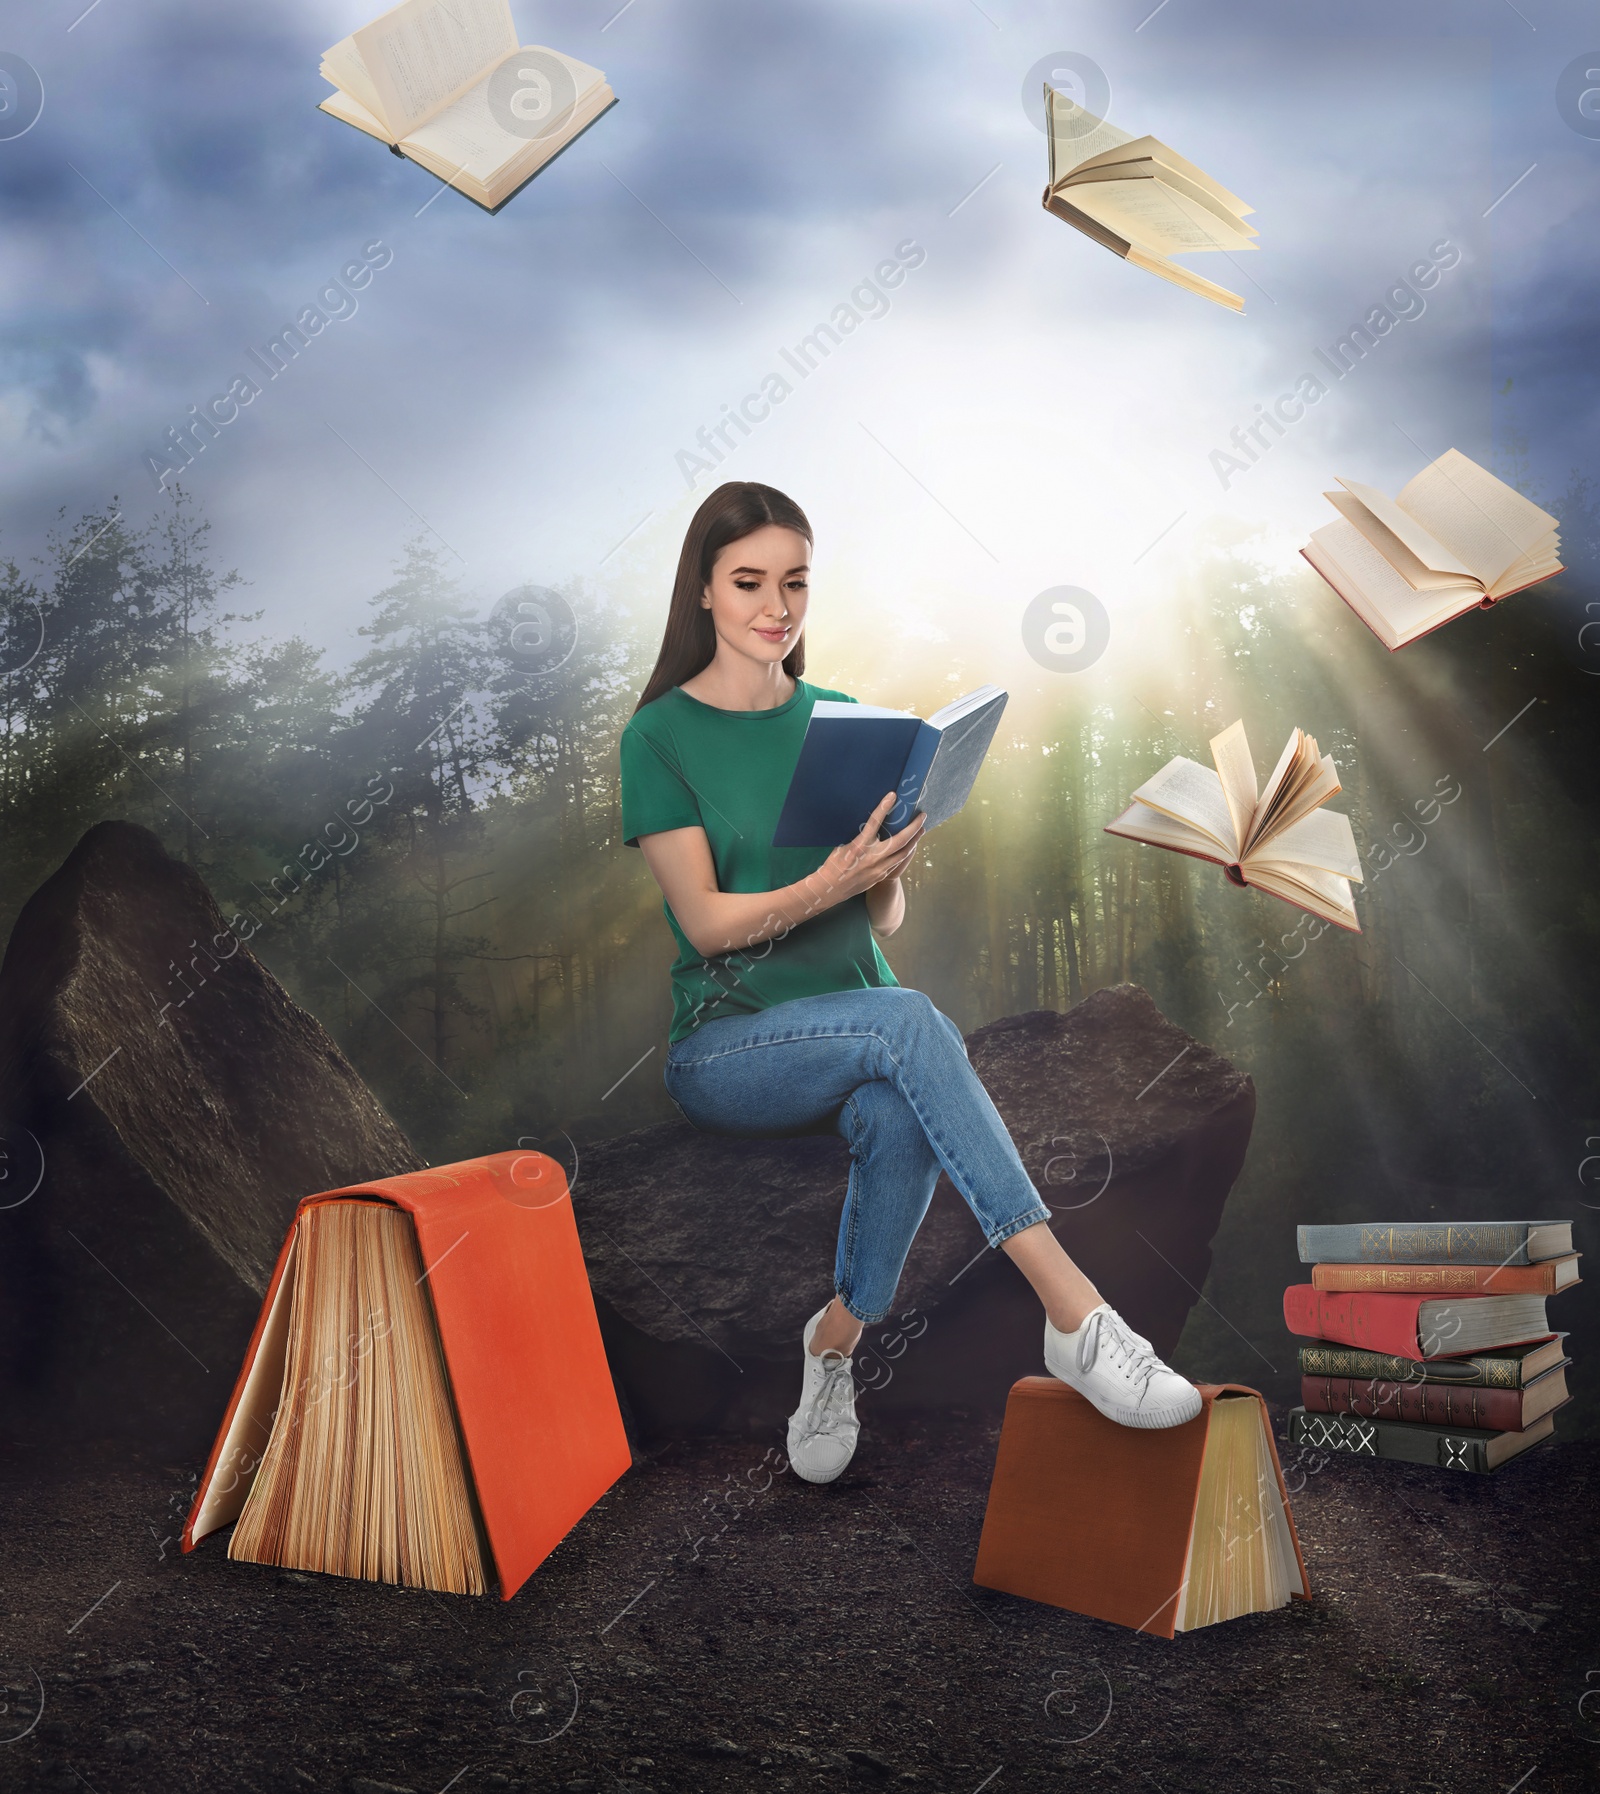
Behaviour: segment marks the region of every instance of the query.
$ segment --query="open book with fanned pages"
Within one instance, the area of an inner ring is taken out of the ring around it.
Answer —
[[[493,1579],[506,1601],[632,1461],[604,1351],[562,1166],[541,1153],[507,1152],[309,1196],[298,1204],[182,1536],[184,1551],[231,1522],[230,1558],[460,1593],[484,1593]]]
[[[1104,831],[1218,863],[1236,884],[1253,886],[1349,931],[1360,932],[1349,881],[1363,878],[1349,818],[1320,807],[1342,788],[1332,756],[1322,755],[1314,738],[1295,728],[1266,786],[1258,792],[1257,776],[1241,720],[1210,740],[1215,772],[1180,755],[1138,789],[1129,808]]]
[[[1558,520],[1453,448],[1424,468],[1392,500],[1376,488],[1339,478],[1340,491],[1324,493],[1341,516],[1313,532],[1302,556],[1392,652],[1475,608],[1484,608],[1561,572]]]
[[[508,0],[402,0],[399,4],[326,51],[320,72],[336,89],[320,103],[321,110],[384,142],[487,210],[494,211],[615,102],[601,70],[547,46],[519,46]]]
[[[1047,211],[1127,261],[1196,294],[1235,311],[1244,309],[1240,296],[1170,260],[1173,255],[1203,251],[1236,252],[1254,250],[1259,233],[1243,220],[1254,209],[1153,136],[1135,137],[1078,106],[1068,96],[1046,83],[1044,91],[1050,171],[1042,202]]]

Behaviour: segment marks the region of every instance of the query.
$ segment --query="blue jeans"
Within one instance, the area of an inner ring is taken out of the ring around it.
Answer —
[[[835,1290],[842,1304],[862,1323],[880,1322],[890,1312],[903,1264],[943,1168],[972,1209],[991,1248],[1049,1216],[998,1113],[969,1062],[960,1030],[923,993],[901,987],[876,987],[794,999],[750,1015],[727,1016],[704,1024],[669,1048],[663,1076],[669,1094],[689,1123],[711,1133],[758,1137],[817,1131],[830,1122],[847,1141],[852,1159],[836,1254]]]

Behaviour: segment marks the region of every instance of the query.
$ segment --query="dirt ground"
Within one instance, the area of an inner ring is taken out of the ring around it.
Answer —
[[[1595,1786],[1600,1765],[1600,1606],[1594,1561],[1600,1444],[1556,1442],[1489,1478],[1366,1461],[1284,1459],[1316,1599],[1167,1641],[973,1587],[970,1578],[998,1429],[955,1412],[927,1422],[873,1417],[863,1397],[863,1443],[845,1479],[821,1489],[774,1470],[780,1439],[673,1442],[628,1473],[508,1605],[231,1563],[220,1535],[185,1557],[175,1548],[195,1469],[86,1447],[69,1457],[11,1444],[0,1469],[4,1561],[0,1789],[472,1794],[491,1789],[678,1791],[901,1785],[956,1794],[1123,1786],[1166,1794],[1354,1793],[1547,1794]]]

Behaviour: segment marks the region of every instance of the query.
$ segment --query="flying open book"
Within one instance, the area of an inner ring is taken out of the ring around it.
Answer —
[[[823,699],[815,701],[773,839],[773,846],[837,846],[855,837],[886,793],[896,790],[899,799],[880,829],[880,838],[900,831],[920,812],[930,828],[956,814],[967,801],[1007,700],[1007,692],[989,683],[943,707],[925,722],[907,711]]]
[[[337,90],[320,103],[323,110],[385,142],[488,210],[496,210],[545,164],[615,102],[601,70],[541,45],[519,47],[508,0],[404,0],[324,53],[320,72]]]
[[[1481,608],[1560,573],[1558,520],[1453,448],[1414,476],[1395,501],[1373,488],[1340,478],[1341,491],[1325,493],[1341,517],[1314,532],[1302,555],[1392,652],[1472,609]]]
[[[1152,136],[1135,137],[1098,118],[1046,83],[1044,88],[1049,150],[1049,178],[1042,201],[1046,210],[1135,265],[1235,311],[1243,311],[1242,297],[1170,261],[1171,255],[1203,251],[1253,251],[1259,233],[1243,219],[1253,208]]]
[[[1349,881],[1363,878],[1349,818],[1319,807],[1342,788],[1331,756],[1321,755],[1315,740],[1296,727],[1259,797],[1255,769],[1241,720],[1210,741],[1216,772],[1180,755],[1138,789],[1130,808],[1105,828],[1107,832],[1222,864],[1234,883],[1256,887],[1338,926],[1360,933]]]

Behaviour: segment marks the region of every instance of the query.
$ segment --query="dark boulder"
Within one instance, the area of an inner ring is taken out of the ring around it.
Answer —
[[[766,1425],[793,1405],[802,1324],[827,1299],[849,1155],[838,1136],[736,1141],[672,1123],[581,1146],[574,1170],[574,1204],[613,1366],[642,1427]],[[968,1052],[1046,1203],[1057,1235],[1110,1301],[1165,1356],[1171,1354],[1210,1268],[1210,1244],[1247,1149],[1256,1105],[1252,1080],[1165,1018],[1140,986],[1101,989],[1067,1012],[1041,1011],[999,1020],[968,1036]],[[911,1406],[956,1404],[999,1409],[1011,1380],[1041,1369],[1042,1312],[1017,1269],[986,1247],[975,1218],[943,1177],[901,1279],[895,1318],[867,1334],[856,1376],[880,1403]]]
[[[266,1283],[298,1198],[312,1192],[419,1167],[423,1162],[318,1022],[296,1004],[244,943],[248,920],[226,921],[200,878],[136,824],[97,824],[21,910],[0,968],[0,1285],[9,1386],[40,1415],[99,1430],[121,1424],[174,1448],[207,1445],[228,1399]]]

